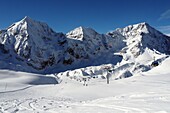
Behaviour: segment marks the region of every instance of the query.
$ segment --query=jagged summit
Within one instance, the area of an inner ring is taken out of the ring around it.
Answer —
[[[25,16],[24,18],[17,22],[20,23],[26,22],[27,24],[31,24],[35,23],[39,24],[37,23],[47,25],[45,22],[42,22],[35,20],[28,16]]]
[[[11,30],[15,30],[13,29],[17,30],[16,29],[18,30],[23,29],[21,30],[25,29],[23,30],[28,30],[32,29],[40,31],[41,30],[44,28],[50,28],[51,29],[46,23],[34,20],[31,18],[27,16],[24,17],[24,18],[19,21],[14,23],[9,27],[6,29]]]
[[[157,35],[164,35],[159,31],[157,30],[147,23],[145,22],[141,22],[143,23],[133,24],[135,25],[130,25],[124,28],[119,28],[112,32],[109,32],[111,33],[115,32],[113,33],[119,33],[126,37],[129,37],[133,35],[134,37],[134,35],[147,34],[149,33]]]
[[[83,38],[83,33],[84,35],[83,31],[83,27],[81,25],[80,27],[76,28],[68,33],[66,34],[68,38],[80,40],[84,39]]]
[[[132,25],[140,26],[138,25],[150,26],[149,23],[145,22],[139,22],[141,23],[134,24]]]
[[[66,34],[68,38],[79,40],[81,40],[82,41],[84,37],[91,35],[97,34],[97,33],[94,29],[87,27],[79,26],[81,27],[78,27],[71,31]]]
[[[20,20],[19,21],[12,24],[11,26],[13,26],[17,24],[17,25],[20,24],[26,23],[30,24],[28,23],[38,22],[39,24],[39,22],[34,20],[28,16],[26,16]]]
[[[28,16],[26,16],[20,21],[25,21],[29,22],[30,21],[35,21],[33,19]]]
[[[95,31],[95,30],[89,27],[80,26],[71,31],[77,31],[86,32],[91,31]]]
[[[150,28],[150,25],[148,23],[144,22],[142,23],[131,25],[130,25],[124,28],[120,28],[116,29],[116,32],[118,32],[122,34],[123,35],[128,35],[132,33],[130,32],[138,33],[145,32],[143,33],[148,33],[149,32],[148,28]]]

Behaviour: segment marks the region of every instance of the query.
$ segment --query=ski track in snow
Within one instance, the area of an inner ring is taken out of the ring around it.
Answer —
[[[113,96],[107,96],[89,100],[90,99],[80,100],[72,100],[75,98],[70,97],[70,98],[65,95],[50,95],[54,97],[52,97],[39,95],[38,97],[34,96],[21,98],[15,97],[15,95],[13,99],[9,99],[5,98],[5,100],[4,100],[0,98],[0,113],[169,113],[170,109],[167,105],[170,105],[170,95],[169,91],[167,87],[169,82],[168,79],[157,81],[151,80],[153,81],[147,81],[145,77],[144,75],[140,80],[140,81],[132,80],[129,85],[134,83],[134,81],[137,86],[136,82],[140,86],[142,85],[141,84],[145,85],[149,87],[153,86],[156,88],[153,90],[143,90],[142,92],[133,90],[129,90],[125,93],[118,94],[114,93],[113,92]],[[53,86],[49,85],[45,90],[51,87],[55,88],[57,90],[58,87],[59,91],[59,92],[66,91],[69,86],[71,86],[81,88],[81,91],[88,89],[89,91],[91,90],[87,88],[96,88],[93,86],[102,84],[105,86],[103,80],[97,79],[91,80],[88,87],[84,86],[80,83],[74,80],[71,80],[67,78],[65,79],[67,83],[63,83],[59,86]],[[16,90],[8,91],[5,93],[0,93],[0,95],[4,96],[12,93],[17,95],[19,94],[26,93],[30,91],[32,91],[43,88],[43,86],[39,86],[39,87],[35,85],[36,86],[27,87],[20,90]],[[124,87],[125,83],[121,81],[117,83],[121,83]],[[114,84],[109,84],[112,86],[118,85],[116,83]],[[144,81],[141,80],[142,79],[146,80],[144,84],[143,83]],[[100,84],[98,83],[100,80]],[[162,91],[158,90],[162,89]],[[99,84],[94,84],[97,83]]]
[[[131,92],[130,89],[128,92],[119,94],[113,93],[113,96],[107,96],[89,100],[90,99],[82,100],[73,100],[74,98],[70,98],[64,95],[63,96],[59,95],[52,95],[55,97],[43,96],[42,97],[41,93],[39,97],[34,96],[21,98],[8,99],[2,100],[0,98],[0,113],[169,113],[170,109],[167,105],[170,105],[170,95],[169,90],[165,87],[168,87],[168,81],[164,81],[162,80],[160,81],[145,81],[145,85],[149,86],[148,87],[152,86],[157,87],[153,90],[144,90],[144,92],[136,91],[135,90]],[[58,87],[60,92],[65,91],[68,86],[77,84],[78,85],[83,85],[78,82],[73,80],[67,79],[69,83],[65,84],[65,83],[61,84],[61,86],[53,86],[57,89]],[[5,93],[0,93],[2,95],[11,94],[9,93],[17,94],[17,92],[21,93],[21,92],[25,93],[29,92],[28,90],[32,91],[34,89],[41,88],[43,86],[37,87],[38,86],[33,86],[27,88],[27,87],[22,90],[18,90],[8,91]],[[96,78],[95,80],[91,80],[88,87],[84,86],[80,87],[85,89],[88,88],[95,86]],[[132,80],[131,84],[134,82],[139,84],[143,84],[143,81],[140,81]],[[160,89],[164,88],[163,89],[165,88],[165,90],[160,91],[154,90],[156,89],[160,90]],[[103,84],[104,81],[101,81],[101,84]],[[97,79],[97,83],[99,79]],[[121,84],[124,82],[120,82]],[[52,86],[48,87],[48,88],[52,87]]]
[[[168,65],[163,64],[163,66],[155,68],[153,72],[143,73],[142,76],[136,76],[126,79],[118,80],[114,80],[110,81],[110,84],[106,84],[106,79],[97,78],[88,80],[88,86],[83,86],[83,83],[65,76],[60,84],[54,85],[49,84],[41,85],[43,84],[37,85],[30,85],[23,81],[23,79],[18,82],[12,79],[13,81],[6,79],[8,81],[8,85],[7,89],[3,78],[0,82],[1,82],[0,89],[2,90],[0,94],[0,113],[170,113],[170,91],[169,87],[170,76],[169,78],[170,72],[168,71],[164,74],[158,74],[155,70],[160,70],[165,69],[169,70]],[[170,63],[170,60],[168,60],[168,64]],[[32,77],[32,78],[34,82],[34,77]],[[155,72],[156,74],[152,73]]]
[[[6,91],[0,92],[0,94],[2,93],[6,94],[5,93],[15,92],[24,90],[29,88],[33,86],[28,86],[26,87],[14,90]]]
[[[151,102],[155,101],[159,103],[166,102],[170,103],[170,94],[155,94],[154,92],[150,92],[148,93],[144,93],[142,94],[136,93],[111,97],[103,98],[98,99],[89,101],[74,101],[70,99],[58,97],[52,98],[48,98],[42,97],[34,99],[33,98],[21,100],[17,99],[12,100],[8,100],[3,102],[0,101],[0,113],[28,113],[32,112],[37,113],[54,113],[52,112],[59,113],[79,113],[80,110],[83,113],[88,113],[95,112],[92,110],[98,111],[98,113],[103,113],[106,109],[106,113],[110,113],[114,111],[116,111],[116,113],[150,113],[154,109],[145,107],[150,104],[156,104]],[[141,104],[144,107],[140,107],[139,105],[131,104],[136,102],[135,101]],[[156,112],[159,113],[169,113],[165,111],[159,111],[161,112]]]

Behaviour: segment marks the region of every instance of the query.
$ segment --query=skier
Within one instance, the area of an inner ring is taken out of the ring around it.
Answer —
[[[83,86],[87,86],[87,78],[83,78],[84,84],[83,82]]]
[[[106,78],[107,80],[107,84],[109,84],[109,79],[113,70],[107,70]]]
[[[109,83],[109,74],[108,72],[106,76],[107,82],[108,85]]]

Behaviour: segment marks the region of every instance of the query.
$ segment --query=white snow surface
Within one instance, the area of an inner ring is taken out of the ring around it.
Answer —
[[[91,28],[79,27],[66,34],[54,32],[47,24],[33,20],[28,17],[26,17],[20,21],[15,23],[6,29],[0,31],[0,70],[0,84],[0,113],[32,113],[110,113],[169,113],[170,109],[168,105],[170,105],[170,92],[169,88],[170,82],[170,68],[169,70],[170,60],[169,56],[170,54],[170,38],[161,33],[146,23],[141,23],[128,26],[124,28],[120,28],[106,34],[100,34]],[[109,77],[110,83],[106,84],[106,77]],[[156,62],[159,65],[155,67],[152,64]]]
[[[76,80],[76,78],[70,78],[70,76],[62,76],[62,82],[59,84],[57,84],[56,80],[60,79],[55,77],[50,75],[46,76],[37,75],[29,73],[9,71],[7,70],[0,71],[0,112],[5,113],[28,113],[32,112],[37,113],[37,112],[42,113],[114,113],[169,113],[170,111],[169,104],[170,106],[170,89],[169,91],[170,83],[170,70],[166,67],[170,65],[170,58],[167,58],[162,64],[154,68],[148,72],[142,73],[138,75],[125,79],[117,80],[111,80],[110,84],[106,84],[106,79],[96,78],[92,78],[87,82],[88,86],[83,86],[83,83]],[[42,80],[41,82],[41,77],[45,77]]]

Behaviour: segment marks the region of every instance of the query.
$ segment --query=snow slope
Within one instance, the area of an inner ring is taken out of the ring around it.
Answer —
[[[148,72],[144,73],[140,75],[131,77],[127,79],[122,79],[117,81],[111,80],[110,84],[106,84],[106,80],[98,78],[88,80],[88,86],[83,86],[83,83],[70,78],[66,76],[62,77],[63,82],[61,84],[57,84],[51,80],[51,84],[47,83],[37,85],[28,83],[29,80],[33,81],[37,78],[33,75],[28,73],[24,73],[8,71],[0,71],[0,84],[1,82],[0,89],[1,89],[0,96],[0,112],[5,113],[13,113],[11,112],[24,113],[36,112],[43,113],[92,113],[96,112],[105,113],[114,113],[112,112],[121,113],[170,113],[169,103],[170,105],[170,89],[169,91],[170,83],[170,71],[163,69],[168,65],[170,65],[170,58],[167,58],[162,64]],[[160,69],[159,73],[155,70]],[[41,74],[37,76],[42,77]],[[18,77],[20,79],[14,79]],[[6,76],[2,76],[5,74]],[[4,84],[7,83],[7,85]]]

